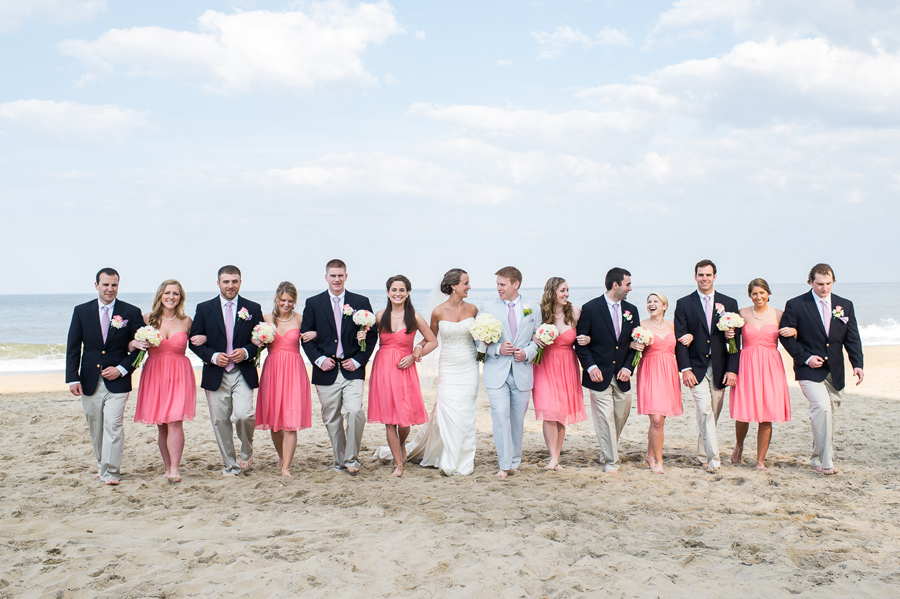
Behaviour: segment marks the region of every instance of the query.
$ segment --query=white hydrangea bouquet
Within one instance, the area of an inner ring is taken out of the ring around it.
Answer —
[[[637,326],[632,330],[632,339],[637,342],[647,346],[651,345],[653,343],[654,337],[653,333],[647,327]],[[633,359],[632,366],[637,366],[642,357],[642,351],[638,351]]]
[[[135,334],[135,340],[147,342],[151,347],[158,347],[161,343],[163,339],[162,334],[153,326],[148,325],[138,329]],[[139,368],[142,364],[146,356],[147,351],[141,349],[133,363],[133,368]]]
[[[354,323],[360,327],[358,331],[367,331],[376,324],[376,320],[375,316],[372,312],[363,309],[355,311],[352,318]],[[366,351],[366,342],[364,338],[358,341],[362,351]]]
[[[717,325],[718,330],[725,331],[732,329],[744,327],[745,321],[739,314],[730,312],[725,312],[720,315]],[[735,339],[733,338],[728,339],[728,352],[733,354],[738,352]]]
[[[489,313],[483,312],[477,316],[470,328],[470,333],[475,340],[482,342],[488,345],[495,343],[500,339],[502,332],[502,326],[499,320]],[[476,359],[483,362],[485,357],[485,353],[479,351],[477,355]]]
[[[269,345],[274,341],[276,334],[276,329],[274,325],[264,322],[260,322],[253,328],[252,335],[252,340],[261,343],[265,346]],[[258,347],[254,362],[255,367],[259,367],[260,360],[263,347]]]
[[[535,333],[537,337],[545,346],[553,344],[555,340],[559,335],[558,329],[555,325],[544,323],[539,327]],[[539,365],[543,356],[544,347],[539,347],[532,364]]]

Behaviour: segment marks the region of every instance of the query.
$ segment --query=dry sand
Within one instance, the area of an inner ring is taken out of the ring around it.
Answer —
[[[665,476],[652,475],[642,462],[648,420],[633,411],[620,444],[625,461],[618,476],[602,475],[597,466],[597,443],[589,420],[570,427],[564,450],[565,472],[551,474],[540,467],[548,459],[539,423],[527,416],[522,470],[506,481],[495,480],[496,466],[486,396],[479,396],[478,457],[473,476],[442,478],[435,470],[409,465],[402,479],[390,478],[391,466],[366,457],[359,477],[331,471],[329,442],[314,410],[314,428],[301,432],[293,480],[280,477],[268,433],[257,432],[256,466],[239,478],[223,478],[203,396],[199,396],[197,418],[185,426],[187,441],[180,485],[165,481],[154,428],[133,423],[134,394],[126,411],[126,452],[121,486],[109,488],[90,479],[92,456],[80,402],[62,389],[61,375],[0,377],[0,597],[568,597],[595,596],[640,597],[815,597],[900,596],[900,451],[897,446],[900,347],[867,348],[867,379],[861,387],[850,389],[837,416],[836,462],[842,473],[827,478],[807,466],[811,441],[805,400],[792,382],[793,422],[775,426],[767,473],[754,470],[755,425],[747,438],[744,466],[728,464],[734,431],[726,406],[718,427],[724,466],[716,476],[704,473],[691,460],[697,434],[692,402],[685,397],[685,414],[666,423]],[[385,440],[382,425],[368,425],[362,442],[367,455]]]

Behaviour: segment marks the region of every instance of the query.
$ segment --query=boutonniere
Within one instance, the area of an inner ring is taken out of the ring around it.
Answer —
[[[127,325],[128,320],[124,320],[120,315],[114,315],[110,323],[110,326],[117,329],[120,329]]]
[[[721,316],[725,311],[724,305],[720,303],[716,303],[715,306],[715,310],[717,314],[717,315]]]
[[[532,314],[532,310],[530,306],[527,304],[523,304],[523,314],[526,316]]]
[[[237,314],[237,317],[243,320],[250,320],[251,316],[245,306],[239,310]]]
[[[833,318],[839,319],[845,324],[847,324],[849,319],[845,316],[843,308],[840,306],[836,306],[832,312]]]
[[[632,316],[630,312],[630,311],[627,310],[623,312],[623,317],[626,321],[631,322],[632,320]]]
[[[354,310],[352,308],[349,304],[344,304],[342,311],[344,316],[351,316],[354,314]]]

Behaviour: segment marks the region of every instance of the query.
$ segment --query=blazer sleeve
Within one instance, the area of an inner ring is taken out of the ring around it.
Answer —
[[[317,314],[313,302],[314,298],[308,298],[305,303],[301,327],[301,334],[312,331],[317,331]],[[301,345],[309,361],[314,364],[318,359],[324,355],[319,349],[318,344],[319,339],[317,338],[310,341],[302,341]]]
[[[864,364],[861,340],[857,320],[855,316],[855,309],[851,302],[849,313],[847,327],[847,331],[844,342],[844,346],[847,352],[852,367],[862,369]]]
[[[674,315],[674,328],[676,339],[675,352],[677,365],[680,372],[691,368],[689,352],[689,347],[684,345],[677,340],[689,333],[684,302],[679,300],[676,304]]]
[[[780,324],[780,328],[789,327],[798,329],[798,337],[780,337],[782,345],[795,361],[804,364],[812,354],[805,350],[799,339],[801,333],[798,327],[798,318],[796,304],[796,300],[789,300],[786,305]]]
[[[255,303],[252,303],[253,308],[250,312],[250,322],[254,328],[259,323],[264,321],[260,305]],[[251,341],[242,347],[247,353],[247,360],[253,359],[259,349],[256,345],[252,343],[252,333],[251,335]]]
[[[526,353],[526,362],[531,362],[537,354],[538,347],[534,339],[534,334],[541,325],[542,324],[539,317],[540,313],[540,309],[532,313],[533,322],[532,333],[528,343],[524,348]]]
[[[139,309],[130,310],[128,318],[129,322],[127,329],[128,335],[128,343],[133,340],[138,329],[144,326],[143,317]],[[125,357],[118,365],[126,369],[129,374],[134,372],[135,368],[134,363],[140,350],[136,350],[130,353],[127,353]]]
[[[78,309],[74,308],[72,319],[68,332],[66,354],[66,383],[73,383],[79,381],[79,368],[81,357],[81,350],[83,342],[83,329],[81,319],[78,313]]]
[[[636,368],[633,364],[637,351],[630,347],[631,339],[630,337],[624,341],[630,345],[623,364],[623,368],[627,369],[629,372],[633,373]],[[633,310],[633,322],[636,322],[633,328],[639,326],[641,321],[639,314],[639,310],[636,306],[632,306]]]
[[[596,365],[589,345],[581,345],[576,343],[574,347],[582,368],[586,371],[591,367]],[[576,326],[576,331],[577,335],[590,335],[592,325],[591,308],[586,305],[582,307],[581,317]]]
[[[738,350],[736,353],[728,353],[726,363],[726,372],[737,374],[738,372],[740,361],[741,337],[740,333],[741,329],[735,329],[735,343]],[[740,311],[736,300],[731,300],[726,310],[736,314]]]
[[[189,336],[192,337],[196,335],[202,335],[207,336],[207,325],[206,321],[208,317],[207,310],[204,304],[197,305]],[[208,364],[212,362],[212,357],[215,353],[207,344],[199,345],[190,344],[190,348],[203,362]]]

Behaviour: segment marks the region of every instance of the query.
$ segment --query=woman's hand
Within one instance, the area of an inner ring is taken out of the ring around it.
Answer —
[[[414,356],[410,354],[402,358],[398,364],[398,369],[406,369],[410,367],[415,361]]]
[[[256,339],[252,339],[251,342],[256,346],[260,348],[261,348],[265,347],[266,343],[265,345],[262,341]]]
[[[733,339],[735,336],[735,330],[731,328],[724,330],[724,335],[726,339]]]
[[[545,347],[545,344],[539,339],[537,335],[533,335],[532,340],[536,343],[538,347],[543,348]]]
[[[630,348],[640,352],[644,351],[645,347],[646,347],[644,344],[637,341],[632,341],[629,346]]]
[[[301,342],[307,342],[315,340],[317,337],[317,331],[308,331],[301,334]]]
[[[149,347],[149,343],[146,341],[142,341],[132,340],[128,346],[129,353],[139,350],[147,350]]]
[[[779,330],[779,335],[782,337],[797,337],[797,329],[790,327],[784,327]]]
[[[584,346],[590,344],[591,340],[591,337],[587,335],[578,335],[576,338],[578,345]]]
[[[207,342],[207,337],[204,335],[195,335],[190,338],[190,342],[192,345],[199,346],[205,345]]]
[[[416,362],[420,362],[424,354],[424,349],[421,345],[416,345],[413,350],[413,357]]]
[[[367,330],[362,330],[357,333],[356,338],[358,342],[362,342],[366,340],[366,334]]]
[[[693,335],[691,334],[686,334],[681,337],[677,340],[683,344],[681,345],[688,346],[692,343],[693,339]]]

